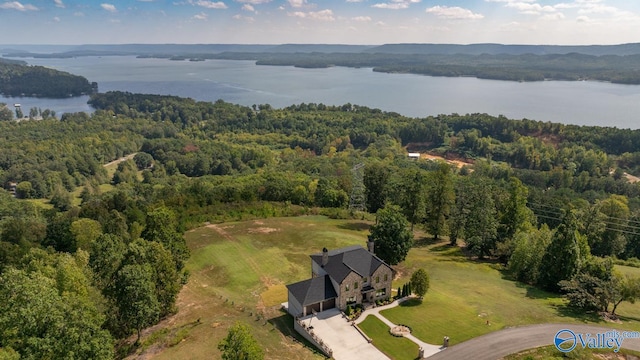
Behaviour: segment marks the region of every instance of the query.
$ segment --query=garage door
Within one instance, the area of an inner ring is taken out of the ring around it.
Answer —
[[[306,313],[307,315],[312,314],[312,310],[316,312],[320,312],[320,303],[315,303],[317,304],[314,304],[306,306]]]
[[[333,308],[336,306],[335,303],[335,298],[333,299],[325,300],[323,303],[323,311],[329,309]]]

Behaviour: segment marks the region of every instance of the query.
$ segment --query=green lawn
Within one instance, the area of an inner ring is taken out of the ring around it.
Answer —
[[[507,360],[556,360],[569,359],[592,360],[604,360],[609,359],[613,360],[624,359],[636,359],[640,356],[640,352],[633,351],[625,349],[621,349],[619,353],[614,353],[610,350],[592,349],[583,349],[579,346],[569,353],[562,353],[553,346],[546,346],[523,351],[519,353],[509,355],[502,359]]]
[[[363,221],[333,220],[320,216],[303,216],[292,218],[274,218],[252,221],[223,223],[191,230],[185,234],[192,255],[186,266],[192,275],[178,298],[179,313],[161,324],[150,337],[156,340],[147,342],[146,349],[159,359],[207,359],[219,357],[217,344],[235,320],[250,324],[255,335],[269,358],[312,359],[322,358],[292,330],[292,317],[279,310],[279,304],[287,300],[286,284],[310,277],[310,254],[321,251],[323,247],[333,249],[354,244],[365,245],[369,224]],[[591,322],[608,325],[590,316],[578,316],[566,307],[562,298],[510,280],[497,264],[470,261],[456,248],[448,247],[445,239],[440,243],[419,242],[410,252],[407,260],[396,267],[399,278],[394,283],[394,287],[404,284],[414,270],[423,267],[429,272],[431,287],[423,301],[384,311],[383,315],[393,322],[409,325],[415,336],[428,343],[440,344],[444,335],[449,336],[453,344],[508,326],[553,322]],[[392,345],[404,340],[377,336],[388,331],[375,328],[375,320],[365,320],[364,329],[379,347],[387,346],[393,357],[402,358],[403,346]],[[623,324],[609,324],[615,328],[640,330],[640,306],[623,303],[619,309]],[[417,355],[417,346],[406,351]]]
[[[444,336],[450,336],[452,345],[489,332],[512,326],[553,322],[583,323],[588,322],[624,329],[640,330],[640,306],[626,303],[621,304],[618,312],[625,321],[621,324],[607,323],[592,315],[577,314],[565,305],[565,301],[559,296],[510,280],[498,264],[475,262],[467,260],[463,255],[461,249],[447,246],[445,242],[429,244],[412,249],[406,261],[399,268],[403,277],[394,284],[396,287],[406,282],[415,269],[422,267],[429,273],[431,287],[421,304],[412,303],[382,312],[391,322],[406,324],[412,327],[414,335],[428,343],[439,344]]]
[[[621,274],[630,276],[635,277],[640,277],[640,268],[628,266],[619,265],[615,265],[615,270],[619,271]]]
[[[389,327],[380,320],[374,316],[368,316],[363,322],[358,325],[373,341],[374,345],[392,359],[397,360],[413,360],[417,358],[419,346],[418,345],[406,338],[392,336],[389,332]]]
[[[185,234],[192,255],[186,266],[192,275],[178,298],[179,313],[164,325],[174,329],[196,322],[200,318],[200,325],[188,329],[188,333],[183,340],[155,355],[159,359],[204,359],[219,358],[217,344],[226,334],[227,329],[237,320],[251,325],[254,334],[265,351],[267,359],[323,359],[310,345],[303,345],[302,338],[293,331],[293,318],[279,310],[279,304],[288,300],[285,284],[309,278],[310,274],[310,253],[320,252],[323,247],[334,248],[365,243],[367,225],[357,221],[333,220],[318,215],[294,218],[276,218],[254,221],[226,223],[195,229]],[[162,334],[155,342],[163,346],[172,341],[170,336]],[[149,344],[147,348],[152,352],[155,345]]]

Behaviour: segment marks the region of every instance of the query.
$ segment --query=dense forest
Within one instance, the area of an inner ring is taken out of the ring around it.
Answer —
[[[640,130],[575,126],[474,114],[412,118],[355,105],[300,104],[277,110],[266,104],[248,107],[221,102],[210,103],[175,97],[111,92],[91,96],[95,114],[77,113],[40,121],[0,121],[0,182],[7,190],[0,190],[0,356],[11,358],[114,358],[127,354],[124,340],[176,311],[175,298],[188,277],[183,265],[190,255],[181,233],[206,222],[321,213],[333,217],[358,216],[353,202],[362,199],[365,210],[373,214],[393,204],[413,226],[419,226],[435,237],[447,235],[452,243],[463,243],[472,257],[494,259],[504,265],[514,279],[571,295],[582,308],[612,309],[621,293],[591,294],[587,284],[599,284],[619,291],[629,284],[612,270],[614,262],[640,266],[640,185],[629,180],[630,174],[640,174]],[[467,164],[458,168],[445,162],[408,159],[407,149],[460,160]],[[103,165],[118,158],[122,160],[112,174]],[[362,171],[362,184],[355,183],[354,171]]]
[[[7,96],[25,96],[55,98],[61,98],[91,94],[97,92],[97,82],[90,83],[86,78],[68,73],[40,66],[30,66],[14,61],[0,61],[0,94]]]
[[[323,68],[335,66],[354,67],[371,67],[374,71],[390,73],[408,73],[433,76],[457,77],[468,76],[486,79],[517,81],[565,80],[571,81],[586,80],[606,81],[624,84],[640,84],[639,54],[627,55],[589,55],[576,53],[562,54],[482,54],[478,55],[466,54],[406,54],[384,53],[284,53],[226,52],[213,54],[155,55],[175,60],[192,59],[209,59],[254,60],[259,65],[293,66],[305,68]]]

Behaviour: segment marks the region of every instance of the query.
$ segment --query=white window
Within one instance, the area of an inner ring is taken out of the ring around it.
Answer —
[[[385,296],[386,294],[386,288],[381,288],[383,289],[378,289],[375,296],[378,297]]]

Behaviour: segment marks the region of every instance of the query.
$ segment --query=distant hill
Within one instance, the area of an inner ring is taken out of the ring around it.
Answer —
[[[619,55],[619,56],[640,54],[640,43],[634,43],[615,45],[595,45],[573,46],[545,45],[510,45],[486,43],[487,44],[471,44],[467,45],[449,44],[387,44],[367,49],[363,52],[372,53],[398,54],[445,55],[463,54],[468,55],[480,55],[484,54],[493,55],[507,54],[508,55],[520,55],[529,54],[540,55],[577,53],[587,55],[601,56],[604,55]]]
[[[96,82],[91,83],[84,77],[75,75],[65,72],[40,66],[28,66],[14,62],[10,62],[0,61],[0,94],[13,97],[20,96],[35,97],[58,98],[64,98],[74,96],[88,95],[97,92],[98,86]]]
[[[540,55],[576,53],[595,56],[612,55],[624,56],[640,54],[640,43],[634,43],[614,45],[578,45],[574,46],[556,45],[516,45],[489,43],[464,45],[458,44],[436,44],[406,43],[407,44],[363,45],[329,44],[274,44],[268,45],[250,44],[90,44],[73,46],[11,45],[4,46],[0,45],[1,51],[7,57],[54,57],[59,58],[85,56],[131,55],[139,56],[170,58],[174,56],[182,56],[187,57],[197,55],[217,54],[229,52],[240,53],[342,53],[354,54],[361,53],[373,54],[377,53],[403,55],[407,54],[428,55],[453,55],[457,54],[472,55],[522,55],[527,54]]]

